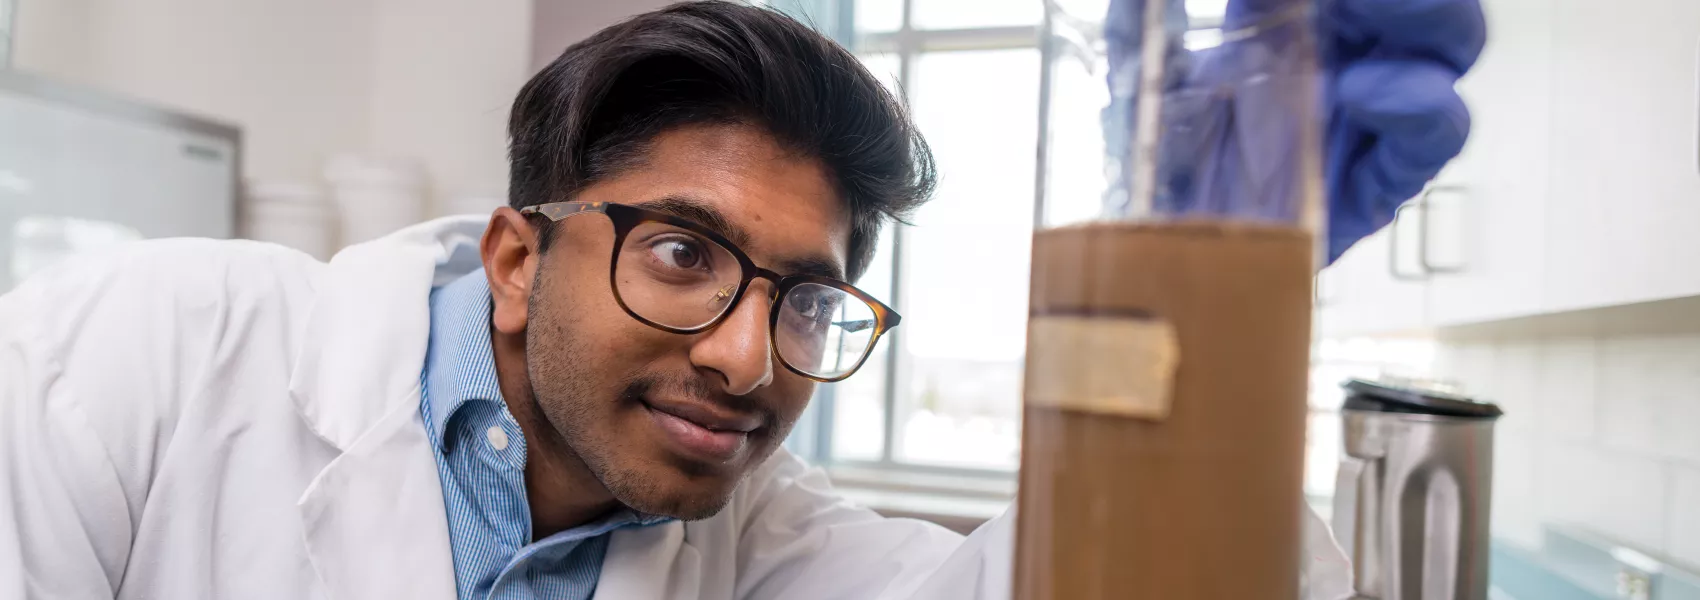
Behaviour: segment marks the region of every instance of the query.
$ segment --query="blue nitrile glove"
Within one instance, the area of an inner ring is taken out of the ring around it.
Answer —
[[[1323,62],[1330,76],[1327,96],[1331,109],[1327,142],[1327,188],[1330,199],[1330,262],[1357,241],[1389,223],[1398,204],[1414,196],[1461,150],[1470,127],[1469,113],[1452,86],[1474,63],[1484,46],[1487,31],[1479,0],[1324,0],[1329,33]]]
[[[1310,84],[1306,77],[1282,75],[1300,69],[1294,45],[1307,18],[1320,17],[1326,133],[1325,184],[1329,202],[1329,260],[1390,221],[1397,204],[1413,196],[1461,149],[1470,124],[1468,114],[1452,85],[1475,60],[1485,41],[1485,23],[1477,0],[1231,0],[1222,28],[1231,39],[1219,47],[1192,53],[1174,47],[1186,26],[1182,0],[1168,1],[1170,51],[1165,73],[1155,195],[1156,211],[1172,215],[1218,215],[1291,222],[1304,192],[1291,175],[1301,172],[1301,117],[1316,109],[1298,104],[1312,97],[1297,86]],[[1105,27],[1112,103],[1104,112],[1106,150],[1113,181],[1104,212],[1113,215],[1128,209],[1124,165],[1132,144],[1135,93],[1139,82],[1142,6],[1155,0],[1113,0]]]

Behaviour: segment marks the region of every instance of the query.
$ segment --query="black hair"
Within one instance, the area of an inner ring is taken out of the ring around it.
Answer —
[[[684,126],[707,124],[743,124],[759,127],[785,149],[820,161],[852,216],[847,274],[853,281],[867,269],[881,227],[887,219],[899,220],[929,197],[937,180],[931,153],[899,101],[844,48],[786,15],[770,9],[719,1],[681,3],[625,20],[571,46],[521,88],[509,119],[510,205],[515,208],[570,199],[587,186],[640,164],[657,134]]]

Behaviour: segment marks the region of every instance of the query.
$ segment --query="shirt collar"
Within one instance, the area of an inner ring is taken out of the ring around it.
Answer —
[[[463,406],[472,401],[494,402],[506,410],[505,400],[500,390],[494,359],[490,326],[492,301],[484,269],[478,269],[432,291],[430,296],[431,328],[426,360],[425,383],[428,390],[424,400],[428,405],[432,431],[440,452],[447,442],[445,433],[452,416]],[[580,537],[593,537],[624,526],[646,526],[672,521],[671,517],[644,513],[628,508],[622,507],[604,519],[585,526],[586,530],[570,530]]]
[[[505,407],[496,372],[491,335],[491,296],[484,270],[477,269],[432,292],[430,297],[431,325],[426,364],[426,383],[430,392],[426,400],[430,404],[431,428],[440,447],[444,442],[447,424],[458,409],[471,400],[489,401]]]

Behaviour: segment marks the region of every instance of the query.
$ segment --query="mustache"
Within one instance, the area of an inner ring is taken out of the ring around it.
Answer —
[[[656,375],[640,375],[627,381],[619,399],[625,402],[642,402],[659,392],[723,407],[739,413],[758,415],[762,420],[764,429],[775,422],[776,414],[751,396],[736,396],[728,394],[703,377],[664,377]]]

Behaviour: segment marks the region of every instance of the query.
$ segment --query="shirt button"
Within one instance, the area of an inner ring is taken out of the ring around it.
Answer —
[[[508,436],[502,428],[498,426],[493,426],[487,429],[487,438],[492,447],[498,451],[504,451],[508,446],[510,441]]]

